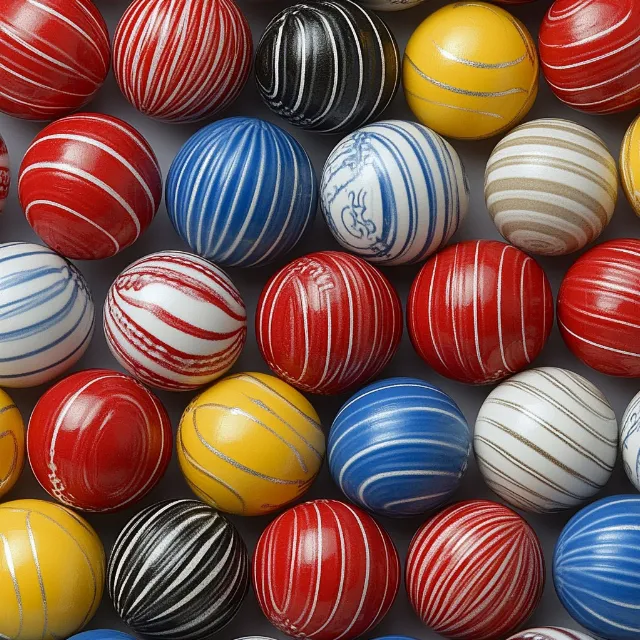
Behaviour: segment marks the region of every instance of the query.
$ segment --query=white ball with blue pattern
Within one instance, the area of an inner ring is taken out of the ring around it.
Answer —
[[[637,490],[640,491],[640,391],[632,399],[624,413],[621,425],[620,442],[624,467],[627,475],[629,479]]]

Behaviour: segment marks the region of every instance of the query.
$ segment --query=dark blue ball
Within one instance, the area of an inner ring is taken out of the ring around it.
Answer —
[[[104,629],[87,631],[73,636],[68,640],[136,640],[133,636],[127,634],[119,631]]]

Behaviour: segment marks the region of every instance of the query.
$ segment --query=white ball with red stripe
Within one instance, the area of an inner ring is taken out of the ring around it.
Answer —
[[[595,640],[593,636],[581,632],[559,627],[540,627],[526,630],[512,636],[507,640]]]

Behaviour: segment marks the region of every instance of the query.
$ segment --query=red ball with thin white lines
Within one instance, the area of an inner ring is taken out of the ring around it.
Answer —
[[[360,258],[343,252],[323,251],[301,257],[288,264],[273,276],[262,291],[256,310],[256,334],[259,347],[266,362],[275,373],[290,384],[304,391],[322,394],[336,394],[365,383],[379,373],[389,362],[397,350],[402,334],[402,309],[397,293],[381,272]]]
[[[536,534],[524,519],[506,506],[485,500],[472,500],[454,504],[429,520],[418,530],[409,547],[406,569],[406,587],[411,604],[424,623],[440,635],[459,640],[499,640],[513,632],[528,619],[540,601],[545,583],[545,569],[542,549]]]
[[[318,500],[301,504],[285,512],[270,524],[260,537],[253,557],[253,586],[260,606],[270,623],[288,636],[318,640],[350,640],[365,634],[379,623],[390,609],[398,592],[400,577],[400,565],[397,552],[390,537],[371,516],[354,506],[333,500]]]
[[[135,128],[114,117],[95,113],[82,113],[61,119],[45,127],[28,148],[19,171],[18,194],[28,222],[46,244],[67,258],[90,260],[110,257],[129,246],[147,229],[157,212],[162,196],[162,176],[155,154],[143,136]]]
[[[425,362],[443,376],[465,383],[476,384],[492,383],[515,373],[533,362],[544,346],[550,334],[553,322],[553,301],[551,287],[544,272],[534,259],[513,246],[497,241],[480,240],[457,243],[446,248],[426,262],[414,281],[409,296],[407,312],[410,337],[415,348]]]

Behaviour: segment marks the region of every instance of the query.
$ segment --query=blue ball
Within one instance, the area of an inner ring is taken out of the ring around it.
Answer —
[[[570,520],[561,533],[556,545],[553,561],[553,577],[558,596],[572,617],[583,626],[597,635],[610,640],[638,640],[640,636],[640,495],[621,495],[602,499],[581,510]]]
[[[398,377],[376,382],[358,392],[340,410],[331,428],[328,445],[328,461],[333,479],[349,499],[364,508],[384,516],[407,517],[427,512],[445,503],[458,487],[466,469],[471,450],[471,431],[464,416],[452,398],[436,387],[419,379]]]
[[[119,631],[104,629],[88,631],[72,636],[69,640],[136,640],[133,636],[127,634]]]
[[[257,118],[233,117],[214,122],[199,131],[186,142],[172,163],[166,184],[166,202],[169,215],[175,229],[194,252],[220,265],[249,267],[267,263],[280,258],[294,247],[314,217],[317,204],[317,182],[309,157],[299,143],[289,134],[275,125]]]

